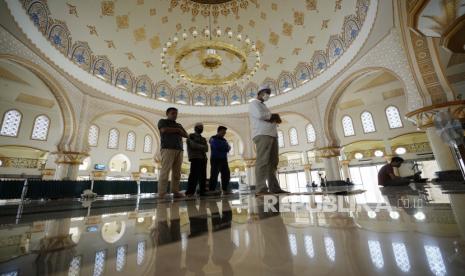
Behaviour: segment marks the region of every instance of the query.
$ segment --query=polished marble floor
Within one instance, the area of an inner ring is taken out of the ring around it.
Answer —
[[[184,201],[157,200],[153,198],[132,198],[95,201],[91,204],[74,201],[32,202],[21,206],[13,204],[0,206],[0,275],[215,275],[447,275],[465,275],[465,197],[460,188],[441,189],[431,184],[425,186],[382,189],[375,195],[360,193],[345,195],[334,195],[336,191],[265,198],[237,194],[229,197]]]

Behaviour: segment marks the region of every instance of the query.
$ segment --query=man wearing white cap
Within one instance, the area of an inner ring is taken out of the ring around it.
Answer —
[[[249,106],[249,114],[252,132],[252,137],[255,144],[257,153],[255,174],[256,180],[256,196],[259,196],[272,193],[289,193],[281,189],[276,174],[279,161],[279,150],[277,134],[277,124],[282,123],[279,114],[272,114],[264,103],[266,101],[270,98],[271,92],[270,88],[261,86],[257,94],[257,98],[252,101]],[[268,180],[268,187],[265,185]]]
[[[188,157],[191,164],[190,167],[190,172],[188,180],[188,187],[186,192],[186,196],[194,196],[198,183],[199,187],[199,195],[201,196],[206,195],[206,179],[207,159],[208,145],[206,139],[201,135],[204,129],[203,123],[196,123],[194,129],[195,132],[190,134],[187,140],[187,145]]]

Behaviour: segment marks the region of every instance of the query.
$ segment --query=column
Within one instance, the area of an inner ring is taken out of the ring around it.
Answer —
[[[255,186],[255,165],[256,159],[247,159],[245,160],[244,161],[245,167],[246,179],[244,187],[241,187],[240,190],[243,190],[243,188],[246,190],[250,190],[252,186]]]
[[[77,245],[72,241],[70,233],[70,219],[64,219],[60,220],[50,220],[45,222],[45,236],[40,240],[39,253],[36,260],[38,275],[63,275],[63,272],[69,270],[69,265],[74,255],[74,247]]]
[[[465,116],[463,115],[465,111],[465,100],[456,100],[430,106],[424,107],[406,114],[406,117],[415,122],[418,128],[425,130],[432,150],[438,165],[440,171],[459,170],[459,167],[450,146],[444,142],[438,134],[434,126],[435,118],[440,114],[446,113],[449,120],[458,120],[461,124],[465,123]],[[446,121],[443,117],[441,121]]]
[[[336,181],[341,180],[341,177],[339,169],[339,162],[338,158],[340,155],[340,148],[335,146],[330,147],[318,148],[318,155],[322,158],[323,158],[325,168],[326,180],[329,181]]]
[[[311,184],[313,180],[312,181],[311,168],[311,164],[306,164],[303,166],[306,180],[306,184],[309,185]]]
[[[44,180],[53,180],[55,177],[56,170],[54,169],[42,169],[41,172],[41,179]]]
[[[326,179],[328,181],[336,181],[341,180],[341,178],[339,168],[339,162],[338,157],[331,157],[329,158],[324,158],[324,160]]]
[[[459,169],[450,146],[448,144],[444,143],[434,127],[431,127],[426,129],[427,136],[432,150],[440,171],[458,170]]]
[[[350,160],[342,160],[341,162],[342,174],[343,180],[351,179],[349,168],[349,166]]]
[[[158,182],[159,178],[161,165],[161,162],[157,161],[155,161],[154,166],[154,170],[155,178]]]
[[[107,172],[108,171],[92,171],[92,180],[106,180]]]
[[[55,163],[57,164],[55,175],[55,180],[77,180],[79,169],[79,165],[81,165],[84,158],[89,154],[81,152],[63,151],[58,152],[53,153],[56,157]]]

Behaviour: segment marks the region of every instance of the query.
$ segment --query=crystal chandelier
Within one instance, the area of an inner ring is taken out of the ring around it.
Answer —
[[[241,84],[251,79],[260,67],[260,53],[257,48],[255,43],[248,36],[241,33],[235,33],[229,28],[222,30],[219,26],[212,30],[210,17],[208,26],[202,29],[192,28],[189,31],[185,30],[180,34],[176,33],[165,43],[160,56],[161,66],[162,70],[172,79],[179,83],[185,84],[194,87],[195,85],[208,86],[223,86],[228,85]]]

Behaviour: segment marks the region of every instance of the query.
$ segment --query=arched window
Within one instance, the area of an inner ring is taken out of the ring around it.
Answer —
[[[50,119],[45,115],[40,115],[35,118],[32,132],[31,139],[35,140],[39,140],[43,141],[47,140],[48,133],[50,124]]]
[[[293,146],[295,146],[299,144],[298,137],[297,129],[295,128],[291,128],[289,131],[290,144]]]
[[[144,143],[143,152],[146,153],[151,153],[152,151],[152,138],[151,136],[147,134],[144,138]]]
[[[124,268],[126,263],[127,247],[128,246],[119,246],[118,248],[117,246],[116,263],[116,270],[119,272],[123,271]]]
[[[365,133],[371,133],[376,131],[376,130],[373,118],[371,113],[367,111],[366,111],[361,114],[361,120],[364,132]]]
[[[409,272],[411,267],[406,247],[404,243],[394,242],[393,241],[392,246],[396,263],[400,270],[404,272]]]
[[[284,148],[285,144],[284,146],[284,136],[282,131],[278,131],[278,142],[279,148]]]
[[[22,117],[22,114],[17,110],[8,110],[4,115],[0,132],[0,135],[5,136],[15,137],[18,136],[19,129]]]
[[[131,132],[128,132],[127,137],[126,149],[130,151],[134,151],[136,146],[136,136],[134,132],[133,131],[129,131]]]
[[[144,261],[145,257],[145,241],[139,241],[137,245],[137,265],[141,265]]]
[[[307,137],[307,141],[310,143],[314,143],[316,140],[316,135],[315,130],[312,124],[308,124],[306,128]]]
[[[344,136],[354,136],[355,134],[355,132],[352,119],[351,117],[346,115],[342,119],[342,124],[343,128]]]
[[[400,113],[397,107],[393,106],[388,106],[385,111],[389,126],[391,129],[398,128],[402,128],[403,126],[401,118]]]
[[[99,130],[98,126],[94,125],[91,125],[89,129],[88,136],[88,142],[90,146],[97,146],[98,142],[99,134]]]
[[[374,265],[377,269],[380,269],[384,267],[384,260],[381,248],[380,242],[376,240],[369,240],[368,242],[368,246],[371,258]]]
[[[116,129],[114,128],[109,131],[108,146],[107,144],[108,148],[112,149],[116,149],[118,148],[119,140],[119,131]]]

